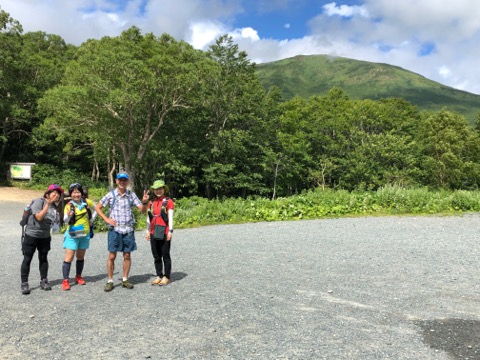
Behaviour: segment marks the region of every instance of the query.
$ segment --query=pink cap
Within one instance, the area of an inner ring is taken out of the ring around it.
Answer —
[[[50,186],[49,184],[49,188],[48,186],[47,192],[58,191],[59,191],[61,195],[62,193],[63,195],[64,191],[59,185],[55,184],[51,184]]]

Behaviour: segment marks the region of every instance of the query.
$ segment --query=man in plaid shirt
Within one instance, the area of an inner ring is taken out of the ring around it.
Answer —
[[[113,280],[114,265],[117,253],[119,251],[123,252],[123,276],[122,287],[129,289],[133,289],[133,284],[128,281],[128,277],[131,266],[131,252],[137,249],[134,233],[134,219],[132,211],[132,207],[137,207],[142,213],[146,213],[149,196],[149,192],[145,189],[141,203],[135,193],[127,189],[129,178],[128,174],[122,172],[117,175],[116,180],[117,188],[106,194],[95,207],[97,214],[109,225],[108,238],[108,249],[109,253],[107,261],[107,269],[108,281],[103,290],[108,292],[114,289]],[[110,212],[108,217],[104,214],[102,207],[110,206]]]

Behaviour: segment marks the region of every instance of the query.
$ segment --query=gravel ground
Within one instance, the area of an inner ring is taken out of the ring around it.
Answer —
[[[116,286],[110,294],[103,291],[106,278],[106,234],[96,234],[87,253],[84,275],[88,285],[74,286],[68,293],[60,290],[63,253],[61,235],[53,236],[49,276],[53,291],[45,292],[39,288],[38,258],[32,262],[30,278],[32,293],[26,297],[20,293],[20,268],[21,260],[19,220],[24,203],[0,201],[0,246],[4,260],[0,264],[0,274],[7,274],[0,281],[0,359],[347,359],[480,359],[480,286],[478,274],[480,214],[457,217],[401,217],[359,218],[217,226],[175,231],[172,245],[173,281],[168,287],[152,287],[153,263],[148,244],[137,232],[138,249],[132,256],[131,281],[136,285],[132,291]],[[119,253],[115,277],[121,279],[121,257]]]

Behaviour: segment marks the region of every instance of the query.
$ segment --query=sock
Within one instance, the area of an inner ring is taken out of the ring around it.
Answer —
[[[124,278],[123,276],[123,281],[125,281],[129,279],[125,277]]]
[[[68,279],[69,277],[70,270],[71,266],[71,262],[66,262],[64,261],[62,265],[62,269],[63,277],[64,279]]]
[[[76,263],[76,274],[77,276],[82,274],[84,266],[84,260],[78,260],[77,258]]]
[[[108,279],[107,283],[108,282],[109,283],[113,283],[113,279]]]

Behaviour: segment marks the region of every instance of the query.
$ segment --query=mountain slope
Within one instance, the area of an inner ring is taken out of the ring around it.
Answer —
[[[325,95],[332,87],[338,87],[353,99],[377,99],[391,97],[402,98],[416,105],[421,109],[435,111],[445,107],[449,110],[461,113],[473,124],[480,109],[480,95],[477,95],[442,85],[417,74],[395,66],[324,55],[312,55],[306,56],[301,55],[291,58],[257,65],[257,74],[264,87],[276,86],[280,88],[285,99],[289,99],[295,96],[306,98],[316,95]]]

